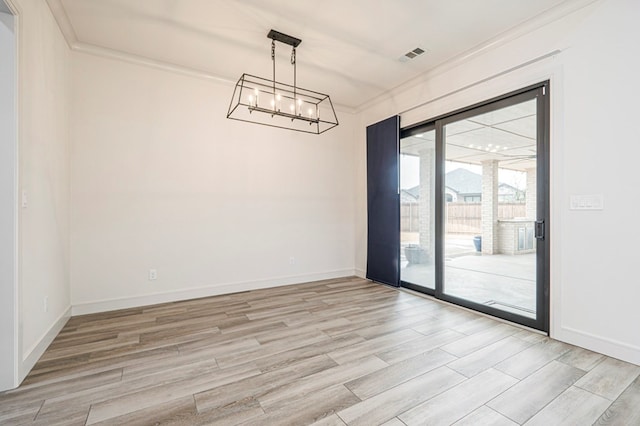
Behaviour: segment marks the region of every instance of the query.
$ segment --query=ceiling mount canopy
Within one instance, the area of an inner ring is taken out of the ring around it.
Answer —
[[[274,41],[278,41],[291,46],[294,48],[298,47],[302,40],[274,30],[272,28],[266,36]]]
[[[266,37],[271,38],[271,56],[273,68],[272,80],[244,73],[236,83],[226,118],[314,134],[320,134],[338,125],[337,117],[329,95],[299,87],[296,83],[296,49],[300,44],[302,40],[271,29]],[[276,81],[276,72],[275,55],[276,41],[291,46],[291,64],[293,68],[293,85]]]

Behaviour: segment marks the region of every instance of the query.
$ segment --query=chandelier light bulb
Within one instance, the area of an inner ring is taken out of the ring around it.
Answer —
[[[302,114],[303,104],[302,98],[297,100],[298,110],[298,114]]]

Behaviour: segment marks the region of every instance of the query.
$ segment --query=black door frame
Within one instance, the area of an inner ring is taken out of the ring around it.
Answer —
[[[549,333],[550,304],[549,299],[550,259],[549,243],[550,239],[549,226],[550,211],[549,202],[549,167],[550,111],[549,80],[544,82],[533,85],[418,123],[400,130],[400,139],[435,129],[436,135],[435,192],[436,199],[435,224],[435,290],[403,281],[399,281],[401,286],[431,295],[439,299]],[[444,281],[444,181],[445,143],[442,130],[446,124],[466,118],[526,101],[537,98],[537,216],[536,220],[544,222],[542,238],[537,240],[536,273],[536,318],[532,319],[443,293]]]

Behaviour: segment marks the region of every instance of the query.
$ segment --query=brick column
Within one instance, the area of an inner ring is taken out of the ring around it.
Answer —
[[[481,217],[482,223],[482,254],[496,254],[498,249],[497,234],[498,204],[498,161],[494,160],[482,161],[482,194],[481,207],[482,213]]]
[[[526,217],[531,220],[537,220],[537,168],[530,168],[526,170],[526,192],[525,196],[526,212]]]
[[[433,251],[435,228],[435,220],[433,216],[435,198],[433,193],[435,182],[435,168],[434,166],[435,148],[428,148],[419,151],[420,165],[420,182],[419,205],[419,241],[420,247],[426,251],[430,262],[434,255]]]

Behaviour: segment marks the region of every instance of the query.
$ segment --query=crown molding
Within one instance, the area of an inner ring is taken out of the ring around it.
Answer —
[[[382,101],[390,99],[396,94],[403,91],[409,90],[434,77],[471,60],[483,54],[506,44],[520,37],[577,11],[591,4],[603,0],[570,0],[559,5],[542,12],[522,23],[505,31],[493,38],[449,59],[432,69],[386,91],[354,107],[341,104],[334,105],[337,111],[353,114],[359,113]],[[236,84],[234,81],[209,72],[124,52],[79,41],[61,0],[46,0],[49,7],[67,43],[71,50],[114,59],[176,73],[209,80],[224,84]]]
[[[63,5],[61,0],[46,0],[47,4],[63,35],[67,43],[70,48],[79,41],[69,18]]]
[[[465,63],[487,52],[495,49],[560,19],[601,0],[571,0],[547,10],[479,45],[449,59],[434,68],[411,79],[361,104],[355,108],[355,112],[359,113],[379,103],[392,98],[399,93],[410,90],[433,78]]]
[[[222,84],[231,85],[235,84],[236,82],[204,71],[189,67],[179,65],[164,61],[157,60],[138,55],[126,53],[121,51],[81,42],[75,42],[69,47],[74,51],[83,53],[117,60],[143,66],[151,67],[156,69],[203,79],[211,80]]]
[[[164,61],[157,60],[116,50],[80,42],[74,42],[69,48],[74,51],[92,55],[121,61],[133,64],[149,67],[155,69],[196,78],[204,79],[225,85],[232,86],[236,84],[236,81],[221,77],[209,72]],[[334,104],[335,110],[343,113],[356,114],[355,108],[350,107],[339,104]]]
[[[8,13],[17,16],[21,14],[21,10],[19,2],[18,4],[15,0],[2,0],[2,1],[8,10]]]
[[[87,43],[77,42],[70,45],[71,50],[100,57],[112,59],[143,66],[172,73],[203,79],[229,86],[235,85],[237,81],[221,77],[209,72],[168,62],[162,61],[103,47]],[[356,114],[355,108],[353,108],[339,104],[334,104],[335,110],[343,113]]]

